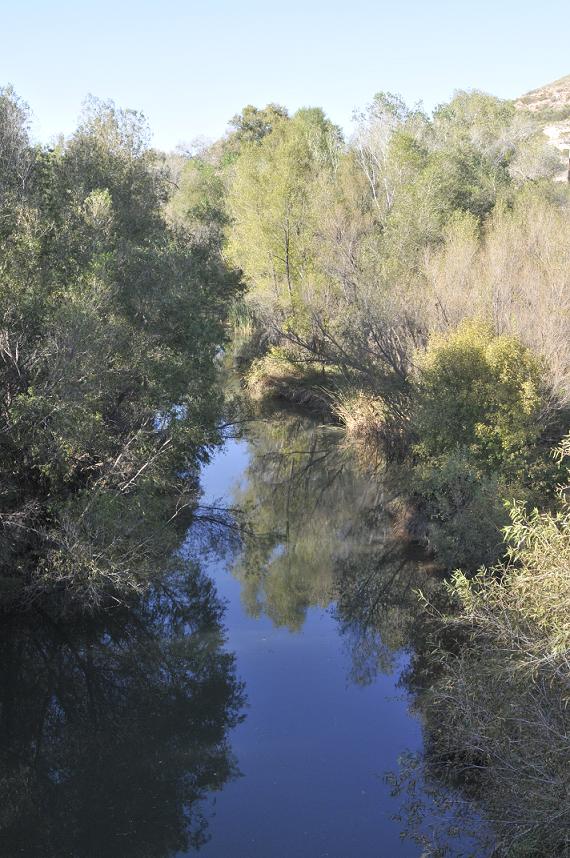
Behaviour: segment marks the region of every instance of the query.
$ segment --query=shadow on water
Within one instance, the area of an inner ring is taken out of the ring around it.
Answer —
[[[210,581],[195,567],[187,567],[130,608],[109,611],[96,618],[62,622],[41,614],[4,620],[0,634],[0,854],[7,856],[23,855],[44,858],[127,856],[158,858],[203,845],[210,836],[200,803],[209,792],[218,790],[240,774],[228,741],[228,731],[240,721],[245,692],[236,678],[234,657],[223,648],[222,609]]]

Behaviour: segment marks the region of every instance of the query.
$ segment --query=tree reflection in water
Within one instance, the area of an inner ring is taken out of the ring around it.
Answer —
[[[297,631],[303,626],[307,609],[314,605],[328,606],[334,596],[336,560],[350,553],[353,521],[360,508],[367,505],[376,491],[369,480],[359,478],[339,443],[339,435],[329,427],[320,427],[311,419],[285,413],[277,420],[260,423],[249,431],[251,458],[247,469],[245,487],[235,492],[234,501],[244,512],[248,526],[242,553],[232,571],[242,584],[242,598],[249,613],[255,617],[264,612],[277,625]]]
[[[260,423],[249,430],[250,457],[245,484],[234,492],[234,503],[242,510],[246,522],[243,550],[232,570],[242,585],[242,600],[252,616],[266,615],[278,626],[285,626],[295,633],[302,629],[310,606],[331,607],[349,656],[351,682],[360,685],[372,684],[379,673],[396,674],[395,682],[411,693],[410,704],[422,717],[422,693],[430,682],[433,669],[419,589],[434,602],[442,597],[442,578],[420,545],[403,537],[397,522],[397,482],[391,492],[389,476],[384,480],[362,472],[336,430],[318,425],[313,419],[280,412],[279,419]],[[464,856],[487,855],[488,833],[472,804],[429,771],[430,725],[425,723],[426,756],[401,750],[401,772],[386,774],[395,794],[399,796],[397,817],[402,827],[402,836],[416,842],[425,856]],[[414,671],[409,670],[409,660],[400,658],[401,654],[413,655]]]
[[[200,846],[208,839],[207,823],[200,809],[201,799],[239,774],[228,740],[228,731],[240,720],[245,693],[235,674],[234,656],[224,650],[221,606],[210,581],[198,569],[184,566],[163,585],[154,587],[138,604],[91,618],[61,622],[43,614],[5,619],[0,632],[0,852],[4,855],[104,858],[157,858]]]
[[[360,470],[336,429],[320,425],[310,418],[284,413],[276,420],[265,421],[250,429],[251,455],[244,488],[236,489],[233,502],[243,510],[248,525],[242,553],[232,571],[242,583],[242,598],[249,613],[255,616],[265,613],[275,623],[296,631],[302,628],[308,607],[336,605],[335,611],[352,656],[352,679],[359,683],[371,682],[377,671],[393,672],[396,654],[407,647],[411,623],[419,608],[416,588],[429,589],[437,584],[420,549],[394,533],[391,499],[383,483]]]

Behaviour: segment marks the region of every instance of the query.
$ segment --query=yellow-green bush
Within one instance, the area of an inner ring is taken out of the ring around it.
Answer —
[[[411,426],[413,442],[412,487],[428,520],[429,542],[444,565],[449,569],[460,566],[472,573],[482,564],[492,564],[500,557],[502,541],[500,530],[507,522],[505,501],[515,500],[543,507],[554,499],[556,485],[561,473],[546,438],[547,395],[541,360],[513,336],[496,336],[489,325],[480,321],[465,321],[451,334],[432,337],[425,352],[418,355],[416,361],[418,372],[412,404]]]
[[[425,353],[418,358],[419,374],[416,403],[412,424],[418,440],[416,451],[421,459],[429,460],[462,448],[487,473],[501,475],[509,481],[524,479],[537,455],[537,448],[544,425],[542,417],[545,395],[542,366],[539,358],[512,336],[496,336],[490,326],[480,321],[473,320],[462,323],[450,336],[433,336]]]

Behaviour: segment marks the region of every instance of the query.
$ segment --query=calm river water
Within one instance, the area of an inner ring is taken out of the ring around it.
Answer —
[[[251,423],[241,440],[229,440],[204,470],[200,516],[166,577],[128,610],[120,607],[99,617],[59,623],[44,615],[6,620],[0,632],[0,855],[56,858],[170,858],[198,853],[206,858],[402,858],[422,855],[421,846],[400,836],[399,799],[392,797],[384,773],[397,770],[400,754],[422,750],[422,729],[398,680],[407,663],[408,632],[417,603],[415,589],[429,583],[429,570],[392,536],[382,487],[355,469],[337,431],[288,412]],[[242,537],[235,537],[234,523],[240,522]]]
[[[240,774],[209,800],[205,810],[211,838],[202,853],[210,858],[382,858],[420,856],[421,848],[400,836],[402,823],[393,819],[399,809],[384,776],[397,768],[401,753],[422,749],[421,723],[409,712],[409,700],[397,682],[405,665],[407,606],[412,601],[419,566],[391,542],[382,493],[376,482],[358,474],[336,431],[299,416],[285,413],[252,427],[244,440],[230,440],[203,472],[204,504],[238,506],[255,535],[237,553],[210,562],[207,570],[226,605],[227,648],[236,654],[237,674],[246,686],[246,717],[230,736]]]

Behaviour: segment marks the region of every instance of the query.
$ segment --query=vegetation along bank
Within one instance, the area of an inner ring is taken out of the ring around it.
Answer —
[[[425,599],[420,592],[409,683],[416,688],[428,738],[424,770],[476,799],[494,828],[499,855],[565,855],[570,819],[569,745],[570,645],[570,511],[567,498],[570,412],[570,195],[561,153],[542,132],[554,117],[525,97],[515,104],[478,92],[460,92],[430,115],[382,92],[359,115],[350,141],[317,107],[290,114],[281,106],[245,107],[222,140],[183,155],[154,152],[143,116],[91,99],[75,134],[48,149],[30,142],[27,108],[9,88],[0,91],[0,596],[4,611],[33,605],[94,610],[145,589],[158,571],[182,563],[177,551],[197,506],[199,467],[222,437],[222,421],[236,419],[222,393],[219,356],[230,336],[250,400],[279,396],[336,417],[363,459],[412,512],[410,531],[446,573],[446,583]]]
[[[320,109],[303,109],[291,116],[282,107],[245,108],[224,139],[198,153],[184,166],[179,203],[197,223],[215,210],[225,236],[225,258],[243,271],[247,294],[234,310],[235,351],[251,399],[278,397],[334,414],[380,479],[391,482],[414,512],[412,536],[420,538],[449,577],[439,596],[426,600],[420,622],[421,642],[411,669],[430,738],[425,769],[479,797],[497,832],[497,847],[504,855],[564,855],[570,823],[568,696],[570,692],[570,512],[566,496],[570,389],[570,198],[563,157],[542,132],[547,118],[523,99],[516,104],[478,92],[459,92],[430,116],[383,92],[357,118],[355,135],[347,142]]]

